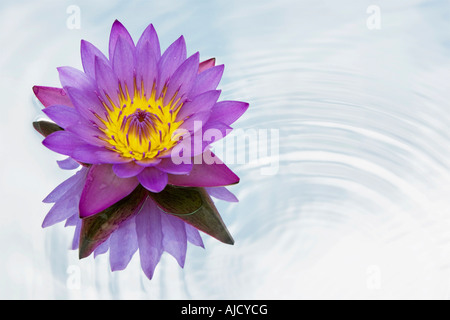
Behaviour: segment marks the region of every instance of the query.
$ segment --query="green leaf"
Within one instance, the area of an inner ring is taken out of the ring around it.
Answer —
[[[140,185],[130,194],[113,205],[97,214],[83,219],[80,235],[79,250],[79,258],[81,259],[88,256],[114,232],[119,226],[123,222],[137,214],[145,199],[148,194],[147,190]]]
[[[149,193],[160,209],[167,213],[178,215],[192,214],[199,210],[203,204],[203,200],[201,195],[196,188],[179,187],[167,185],[165,189],[158,193]]]
[[[40,120],[38,121],[34,121],[33,123],[33,127],[40,133],[45,137],[46,137],[52,133],[58,131],[65,130],[53,122],[52,122],[44,120]]]
[[[149,193],[152,198],[163,211],[177,217],[201,231],[227,244],[234,244],[234,240],[225,225],[220,215],[211,198],[204,188],[178,187],[168,185],[161,193]]]

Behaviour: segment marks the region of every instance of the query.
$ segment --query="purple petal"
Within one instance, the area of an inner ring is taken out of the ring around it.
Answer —
[[[180,158],[192,156],[197,156],[205,152],[210,144],[211,144],[222,139],[232,131],[232,128],[225,124],[216,122],[212,123],[208,121],[204,127],[200,125],[204,122],[199,117],[192,123],[189,121],[184,129],[195,133],[183,137],[168,153],[170,157]],[[203,116],[201,113],[195,117]],[[164,154],[160,157],[168,155]]]
[[[67,66],[65,67],[61,67],[57,68],[59,75],[60,81],[64,89],[67,91],[67,87],[77,88],[79,89],[86,90],[94,92],[96,88],[96,85],[94,80],[86,75],[84,72],[79,70],[72,67]]]
[[[187,239],[185,227],[185,223],[181,220],[173,216],[160,211],[161,213],[161,224],[163,236],[163,248],[176,259],[179,265],[183,267],[185,262],[187,245]]]
[[[199,61],[199,53],[197,52],[186,60],[179,66],[171,77],[167,87],[167,89],[164,100],[164,105],[168,105],[172,98],[174,102],[189,92],[194,84],[194,80],[197,76]]]
[[[138,179],[141,184],[149,191],[157,193],[163,190],[167,184],[168,178],[167,173],[161,171],[153,167],[147,167],[138,175]]]
[[[244,112],[248,109],[249,105],[248,103],[237,101],[223,101],[216,103],[213,107],[211,111],[211,115],[209,121],[219,121],[224,123],[230,125],[236,121],[237,119],[241,117]]]
[[[74,237],[72,243],[72,247],[71,245],[72,250],[77,250],[79,246],[80,234],[81,233],[82,221],[81,219],[78,219],[74,233]]]
[[[64,129],[71,125],[77,124],[80,120],[80,116],[78,112],[73,107],[62,105],[53,105],[43,109],[43,112],[52,120],[57,124]]]
[[[44,228],[65,220],[69,218],[73,215],[78,213],[78,204],[80,200],[80,195],[84,185],[86,176],[87,170],[81,170],[75,174],[76,181],[64,195],[57,200],[44,219],[42,226]]]
[[[64,227],[71,226],[76,226],[79,220],[80,220],[78,212],[75,214],[74,214],[66,220]]]
[[[81,172],[85,170],[87,172],[87,168],[82,168],[81,170],[74,175],[64,181],[60,184],[49,194],[47,196],[43,201],[45,203],[54,203],[60,199],[67,192],[79,181],[82,174]]]
[[[185,225],[187,240],[193,244],[197,246],[204,248],[204,245],[200,234],[198,230],[194,227],[189,224],[185,223]]]
[[[90,144],[96,145],[109,146],[104,140],[99,139],[99,137],[104,137],[104,133],[96,128],[95,126],[79,115],[79,113],[72,107],[65,106],[61,105],[55,105],[47,108],[42,111],[46,114],[61,127],[75,134]]]
[[[136,229],[140,258],[141,266],[144,272],[150,280],[153,276],[154,270],[160,259],[163,251],[162,246],[163,237],[161,225],[161,215],[155,203],[149,198],[147,198],[139,214],[135,218]]]
[[[203,140],[201,135],[193,135],[192,136],[190,132],[188,135],[184,135],[174,147],[166,153],[160,155],[161,158],[167,158],[169,157],[173,159],[177,159],[177,163],[180,162],[186,162],[185,159],[197,155],[202,154],[207,146],[207,145]]]
[[[136,229],[135,218],[130,218],[121,224],[117,230],[113,232],[110,238],[109,244],[110,250],[110,256],[109,254],[111,269],[113,271],[122,270],[126,268],[132,257],[138,248],[138,242],[137,238]]]
[[[70,155],[76,160],[83,163],[96,164],[101,164],[105,163],[109,164],[126,163],[131,161],[131,159],[123,158],[119,153],[105,149],[106,148],[91,145],[87,144],[83,144],[76,147]]]
[[[193,133],[199,130],[207,123],[209,118],[210,118],[211,113],[208,111],[204,111],[202,112],[197,112],[193,114],[187,119],[184,121],[180,127],[180,129],[186,130]]]
[[[202,127],[203,133],[202,135],[203,139],[203,148],[205,148],[211,144],[224,138],[230,133],[231,133],[233,129],[229,126],[226,124],[221,122],[211,121],[211,119],[209,119],[207,123]],[[197,154],[192,154],[195,155]]]
[[[95,79],[95,60],[96,58],[102,60],[106,63],[108,63],[108,60],[104,54],[97,48],[92,44],[89,42],[85,40],[81,40],[81,56],[84,72],[92,78]]]
[[[199,162],[198,159],[194,159],[194,163],[192,171],[186,175],[169,175],[168,183],[174,185],[178,186],[195,187],[210,187],[223,186],[235,184],[239,182],[239,177],[235,174],[223,163],[219,163],[207,164],[203,162],[203,160],[201,164],[196,164],[196,162]],[[200,155],[199,158],[203,155]]]
[[[187,117],[192,115],[196,113],[206,112],[210,112],[212,108],[217,101],[220,95],[221,91],[217,90],[212,90],[203,93],[197,96],[191,101],[184,103],[177,115],[176,121],[184,120]]]
[[[136,48],[138,50],[144,46],[147,42],[149,44],[152,54],[156,61],[160,59],[161,55],[161,53],[159,41],[156,31],[152,24],[150,24],[144,31],[141,36],[137,43]]]
[[[46,107],[53,105],[60,105],[73,106],[71,101],[69,97],[66,93],[62,88],[49,87],[39,86],[34,86],[33,91],[36,96],[41,103]]]
[[[218,66],[212,67],[198,75],[192,88],[189,94],[189,97],[194,97],[204,92],[216,89],[222,77],[224,69],[224,65],[220,65]]]
[[[91,91],[82,90],[77,88],[68,87],[66,90],[72,101],[76,110],[77,110],[80,115],[91,123],[95,124],[100,127],[104,127],[103,122],[98,117],[104,117],[105,111],[104,107],[101,103],[99,96],[95,92]]]
[[[83,218],[93,215],[105,209],[114,204],[128,195],[137,187],[139,181],[135,178],[120,178],[116,176],[112,169],[112,165],[92,165],[89,170],[87,177],[85,186],[81,195],[79,208],[80,212],[80,217]]]
[[[135,48],[133,43],[131,43],[124,38],[120,36],[117,41],[113,59],[113,69],[118,78],[121,83],[121,86],[124,93],[128,92],[129,95],[134,96],[134,74]]]
[[[80,165],[80,163],[79,163],[70,157],[67,158],[63,160],[58,160],[57,163],[60,168],[64,170],[72,170],[78,168]]]
[[[236,196],[232,193],[225,187],[206,187],[205,189],[208,193],[210,195],[218,199],[223,200],[229,202],[237,202],[239,201]]]
[[[136,176],[144,170],[144,167],[137,164],[133,161],[129,161],[131,162],[120,164],[114,164],[113,166],[113,170],[116,175],[121,178],[128,178]]]
[[[130,45],[134,46],[134,43],[131,36],[125,27],[117,20],[116,19],[112,26],[110,35],[109,44],[109,57],[112,62],[114,55],[116,47],[117,42],[119,38],[123,38],[125,40],[130,43]]]
[[[102,100],[109,105],[109,99],[111,99],[113,103],[117,106],[119,105],[119,80],[110,65],[110,64],[96,57],[95,62],[95,74],[97,82],[100,92],[102,96]]]
[[[151,159],[147,159],[134,161],[139,165],[145,167],[151,167],[155,166],[161,162],[161,159],[159,158],[155,158]]]
[[[141,45],[138,42],[138,46],[136,49],[136,83],[141,92],[143,89],[146,96],[150,98],[154,84],[156,82],[158,75],[157,64],[157,60],[150,42],[147,41]]]
[[[186,46],[185,41],[183,36],[182,36],[171,44],[164,53],[159,61],[158,66],[158,77],[156,97],[160,96],[162,91],[168,80],[172,75],[177,68],[186,60]]]
[[[42,141],[43,145],[51,150],[65,155],[72,156],[73,151],[77,148],[82,146],[86,144],[86,142],[78,137],[72,133],[67,131],[56,131],[48,136]]]
[[[98,146],[108,147],[111,145],[105,141],[106,137],[104,132],[100,131],[97,127],[93,125],[81,120],[85,119],[81,119],[77,124],[74,124],[67,127],[66,130],[75,134],[80,138],[87,142],[87,143],[91,145]]]
[[[104,254],[108,251],[110,244],[110,238],[109,238],[106,240],[97,247],[94,251],[94,258],[95,258],[99,255]]]
[[[155,167],[162,171],[171,174],[188,174],[192,169],[193,165],[191,161],[190,161],[186,163],[182,162],[178,164],[175,164],[172,159],[173,158],[165,158]]]
[[[215,58],[211,58],[209,59],[204,61],[199,64],[199,66],[198,73],[202,73],[202,72],[207,70],[215,66]]]

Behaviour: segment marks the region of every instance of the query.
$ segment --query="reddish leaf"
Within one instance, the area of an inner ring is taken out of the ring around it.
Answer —
[[[81,259],[87,257],[101,244],[109,238],[109,237],[119,226],[123,222],[137,214],[145,199],[148,194],[146,189],[139,185],[132,193],[108,208],[97,214],[83,219],[80,235],[79,250],[79,258]]]

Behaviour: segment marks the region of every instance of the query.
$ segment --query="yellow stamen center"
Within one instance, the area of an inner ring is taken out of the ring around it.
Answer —
[[[150,97],[146,97],[143,91],[138,92],[135,85],[134,96],[130,97],[127,89],[125,94],[120,90],[118,107],[109,99],[111,107],[103,103],[106,110],[106,119],[101,119],[105,126],[102,130],[107,138],[104,140],[109,143],[112,150],[116,151],[124,157],[139,160],[153,159],[161,153],[174,147],[177,142],[176,135],[176,131],[184,121],[176,121],[176,116],[181,107],[178,99],[174,101],[176,95],[164,106],[165,88],[159,98],[155,97],[156,91],[153,89]]]

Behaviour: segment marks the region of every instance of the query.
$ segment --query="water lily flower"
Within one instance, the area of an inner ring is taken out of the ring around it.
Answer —
[[[112,26],[109,42],[109,58],[89,42],[81,40],[81,56],[83,71],[70,67],[57,68],[62,88],[36,86],[32,89],[44,107],[43,111],[52,121],[36,121],[33,126],[46,138],[42,141],[46,148],[69,157],[57,163],[63,169],[79,169],[75,175],[63,182],[45,198],[44,203],[55,203],[43,221],[43,228],[65,220],[66,226],[76,226],[72,249],[78,249],[80,258],[108,252],[112,271],[124,269],[138,250],[144,274],[151,278],[163,252],[173,255],[181,267],[184,267],[187,242],[204,247],[199,230],[231,245],[233,241],[210,196],[227,201],[237,201],[236,197],[224,187],[239,183],[239,178],[210,151],[210,143],[226,136],[231,126],[248,108],[248,103],[236,101],[218,101],[221,91],[217,89],[224,70],[224,65],[215,66],[215,58],[200,62],[198,52],[187,58],[185,39],[181,36],[162,53],[156,31],[151,24],[146,28],[136,44],[124,26],[117,19]],[[209,130],[215,131],[214,139],[199,139]],[[215,161],[201,161],[205,157],[212,157]]]

